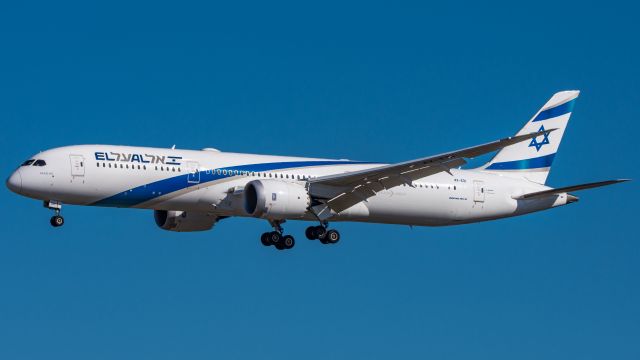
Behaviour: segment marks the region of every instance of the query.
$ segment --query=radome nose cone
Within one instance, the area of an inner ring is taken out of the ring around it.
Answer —
[[[19,168],[8,178],[6,182],[6,186],[12,191],[16,193],[20,193],[22,189],[22,180]]]

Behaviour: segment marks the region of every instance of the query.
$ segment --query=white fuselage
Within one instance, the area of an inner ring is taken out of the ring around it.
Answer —
[[[22,195],[41,200],[53,200],[68,204],[207,212],[219,216],[250,216],[244,211],[242,191],[247,182],[258,179],[270,179],[306,185],[307,179],[377,167],[385,164],[309,158],[230,153],[208,150],[197,151],[172,149],[102,145],[82,145],[57,148],[37,154],[32,158],[42,160],[47,164],[42,166],[29,165],[19,167],[6,183],[12,190]],[[479,171],[453,169],[450,173],[444,172],[386,190],[332,217],[329,221],[353,221],[430,226],[449,225],[487,220],[524,214],[566,204],[567,194],[534,200],[514,200],[514,196],[549,188],[532,182]],[[310,212],[299,219],[314,220],[314,215]]]

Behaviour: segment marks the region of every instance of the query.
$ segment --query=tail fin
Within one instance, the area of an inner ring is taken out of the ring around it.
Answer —
[[[558,129],[551,133],[534,138],[529,142],[523,142],[505,147],[496,154],[493,159],[479,169],[483,171],[503,174],[510,177],[523,178],[536,183],[544,184],[548,176],[554,158],[557,152],[576,100],[580,91],[562,91],[553,95],[548,101],[516,135],[522,135],[550,129]]]

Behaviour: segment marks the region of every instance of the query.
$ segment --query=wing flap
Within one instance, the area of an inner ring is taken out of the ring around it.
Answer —
[[[405,184],[411,186],[413,181],[443,171],[449,171],[449,169],[460,166],[467,162],[463,159],[454,159],[454,160],[435,166],[429,166],[411,170],[395,175],[389,176],[373,181],[369,181],[363,184],[359,184],[342,192],[333,198],[327,201],[327,203],[331,209],[338,213],[362,201],[368,201],[366,200],[381,191]]]

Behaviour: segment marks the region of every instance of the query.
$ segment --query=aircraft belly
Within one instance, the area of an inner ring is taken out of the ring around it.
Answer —
[[[430,190],[418,189],[407,187],[402,187],[399,189],[391,189],[391,194],[387,194],[370,198],[366,205],[369,211],[368,221],[374,222],[415,225],[435,226],[451,224],[455,221],[459,208],[459,204],[455,201],[450,200],[444,190]]]
[[[513,215],[516,210],[516,202],[503,194],[489,188],[483,202],[475,201],[473,194],[474,189],[470,186],[457,185],[455,190],[445,185],[437,189],[415,188],[404,186],[389,190],[368,199],[368,201],[362,203],[368,210],[367,219],[351,218],[347,220],[413,225],[435,226],[452,225],[486,220],[487,219],[505,217]]]

